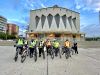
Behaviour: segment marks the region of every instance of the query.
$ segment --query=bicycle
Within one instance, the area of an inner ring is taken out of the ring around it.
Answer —
[[[37,60],[37,50],[35,46],[34,48],[33,56],[34,58],[35,63]]]
[[[37,48],[42,51],[41,52],[43,55],[43,59],[45,59],[45,53],[43,45],[42,47],[40,46]],[[40,54],[40,56],[41,56],[41,55]]]
[[[52,59],[54,59],[54,51],[52,47],[49,47],[48,52],[51,56]],[[47,53],[47,55],[48,55],[48,54]]]
[[[70,48],[70,50],[73,56],[75,54],[75,50],[73,46]]]
[[[58,47],[59,48],[54,48],[53,47],[56,58],[58,56],[58,52],[61,59],[61,57],[60,48]]]
[[[23,47],[23,51],[21,57],[21,62],[22,64],[25,60],[27,55],[27,47],[26,49],[24,45]]]
[[[21,46],[19,46],[19,47],[14,45],[15,48],[16,46],[16,50],[15,57],[14,56],[15,63],[18,59],[18,54],[22,55],[20,54],[22,54],[21,50]]]
[[[66,47],[63,47],[62,50],[62,56],[65,52],[65,57],[67,60],[70,56],[71,58],[70,49]]]

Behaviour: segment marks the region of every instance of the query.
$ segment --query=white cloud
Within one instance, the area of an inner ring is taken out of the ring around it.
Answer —
[[[77,9],[88,10],[88,11],[92,10],[92,11],[96,12],[100,11],[100,0],[75,0],[76,8]]]
[[[81,6],[80,5],[76,5],[76,9],[81,9]]]
[[[39,6],[43,8],[47,8],[46,7],[43,3],[43,2],[39,0],[35,1],[37,0],[23,0],[22,3],[26,9],[27,8],[29,10],[33,9],[37,9]]]
[[[45,5],[41,3],[41,5],[44,9],[45,8],[47,7]]]
[[[25,36],[25,32],[23,32],[27,30],[20,28],[19,29],[19,35],[21,35]]]
[[[8,19],[8,22],[19,22],[26,25],[28,23],[24,20],[20,19]]]
[[[81,27],[81,32],[87,33],[86,34],[86,36],[91,37],[95,37],[93,36],[98,37],[99,37],[100,33],[100,26],[99,25],[91,24],[86,26],[85,25],[82,29]]]
[[[96,12],[100,11],[100,8],[96,8],[95,10]]]

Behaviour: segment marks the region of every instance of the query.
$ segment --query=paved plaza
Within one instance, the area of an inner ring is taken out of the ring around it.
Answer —
[[[15,48],[12,46],[0,46],[0,75],[100,75],[100,48],[79,48],[78,51],[79,49],[79,53],[78,55],[74,55],[70,58],[69,59],[65,59],[64,54],[61,59],[58,57],[56,57],[52,60],[49,55],[48,58],[48,65],[47,62],[47,56],[45,60],[43,58],[39,58],[39,56],[37,62],[34,62],[34,59],[32,58],[27,57],[27,58],[24,63],[21,63],[20,60],[20,55],[18,61],[16,62],[14,62],[13,57],[14,59],[15,52]],[[47,72],[48,70],[48,74]]]

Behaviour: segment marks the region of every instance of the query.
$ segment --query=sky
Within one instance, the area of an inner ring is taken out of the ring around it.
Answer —
[[[0,15],[5,17],[6,19],[7,17],[8,22],[17,24],[20,28],[20,34],[22,34],[22,33],[25,29],[29,23],[29,16],[30,10],[33,10],[43,8],[50,7],[56,5],[76,11],[80,13],[80,27],[82,28],[80,28],[82,32],[89,33],[87,32],[89,31],[85,32],[86,30],[84,28],[88,27],[87,30],[90,26],[91,28],[92,29],[88,29],[93,31],[93,29],[96,30],[95,28],[98,28],[99,24],[99,16],[98,18],[99,13],[98,13],[100,9],[100,0],[0,0]],[[93,27],[91,27],[92,25]],[[98,33],[97,35],[99,35]]]

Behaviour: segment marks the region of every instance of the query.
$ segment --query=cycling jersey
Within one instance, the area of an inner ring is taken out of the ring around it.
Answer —
[[[23,40],[19,39],[17,45],[23,45]]]
[[[69,41],[65,41],[64,46],[65,47],[70,47],[70,42]]]
[[[60,42],[54,42],[54,47],[57,48],[58,48],[60,44],[58,43]]]
[[[36,42],[35,41],[31,42],[31,43],[29,47],[33,48],[36,44]]]
[[[49,41],[47,41],[46,44],[46,46],[51,46],[51,42]]]

